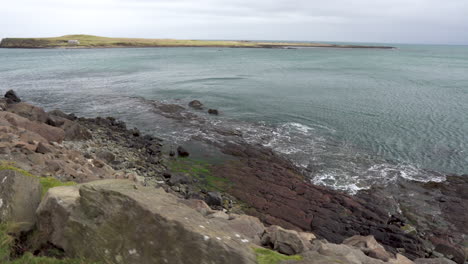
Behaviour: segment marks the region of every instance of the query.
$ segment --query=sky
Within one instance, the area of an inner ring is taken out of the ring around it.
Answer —
[[[0,0],[0,38],[11,37],[48,37],[72,34],[88,34],[112,37],[134,37],[155,38],[245,40],[285,40],[308,41],[436,44],[468,44],[468,0],[273,0],[41,0]]]

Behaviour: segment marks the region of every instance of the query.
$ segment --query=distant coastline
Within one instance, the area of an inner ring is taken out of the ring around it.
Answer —
[[[76,49],[99,48],[131,48],[154,47],[203,47],[226,48],[278,48],[282,49],[295,48],[356,48],[379,49],[394,49],[394,47],[388,46],[349,45],[344,45],[320,43],[300,43],[278,42],[235,41],[198,40],[155,39],[133,38],[111,38],[87,35],[66,35],[66,36],[47,38],[4,38],[0,43],[0,48],[63,48]]]

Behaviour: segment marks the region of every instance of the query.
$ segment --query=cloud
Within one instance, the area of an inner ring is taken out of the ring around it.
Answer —
[[[461,43],[468,44],[468,6],[465,0],[332,0],[322,1],[300,0],[268,0],[98,0],[72,0],[68,1],[56,0],[17,0],[3,3],[0,12],[0,36],[52,36],[76,33],[82,33],[111,36],[179,38],[204,39],[263,39],[380,42],[445,43]]]

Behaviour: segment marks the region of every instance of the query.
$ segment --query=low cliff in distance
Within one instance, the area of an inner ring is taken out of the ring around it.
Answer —
[[[370,48],[391,49],[394,47],[384,46],[342,45],[319,43],[301,43],[271,42],[237,41],[200,40],[155,39],[133,38],[112,38],[88,35],[66,35],[66,36],[47,38],[6,38],[1,41],[0,48],[112,48],[135,47],[215,47],[238,48],[287,48],[310,47],[348,48]]]

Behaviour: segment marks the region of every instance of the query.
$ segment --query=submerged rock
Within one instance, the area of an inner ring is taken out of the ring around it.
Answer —
[[[177,149],[177,152],[180,157],[187,157],[189,156],[189,152],[184,148],[181,146],[180,145]]]
[[[214,115],[219,115],[219,111],[216,109],[209,109],[208,112],[209,114]]]

